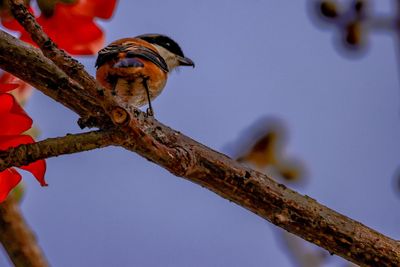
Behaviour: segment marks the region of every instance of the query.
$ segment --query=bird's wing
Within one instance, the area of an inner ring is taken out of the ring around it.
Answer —
[[[98,68],[107,62],[111,60],[116,60],[117,62],[114,66],[116,67],[138,67],[138,61],[134,60],[134,58],[142,58],[150,61],[155,64],[166,72],[168,72],[168,67],[164,59],[156,52],[148,48],[131,43],[126,43],[124,44],[111,44],[106,47],[102,49],[98,52],[98,56],[95,64],[96,68]],[[120,52],[125,54],[125,58],[119,59]],[[118,62],[119,60],[124,60],[124,62],[120,64]],[[133,63],[131,66],[129,62]]]
[[[98,68],[103,65],[107,62],[118,59],[118,57],[119,53],[124,52],[122,51],[126,48],[124,46],[115,44],[110,44],[102,49],[98,52],[98,56],[95,65],[95,67]]]

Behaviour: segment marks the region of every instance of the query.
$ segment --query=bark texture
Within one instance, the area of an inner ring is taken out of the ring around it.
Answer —
[[[74,61],[70,62],[68,58],[64,60],[62,56],[54,58],[46,53],[46,49],[62,54],[44,37],[44,42],[51,46],[43,49],[44,53],[35,48],[22,44],[20,40],[16,39],[4,32],[0,32],[0,67],[28,82],[44,93],[77,113],[84,118],[85,125],[96,126],[103,130],[116,126],[117,137],[114,144],[137,153],[168,170],[172,173],[200,185],[264,218],[274,224],[305,239],[361,266],[400,266],[400,244],[394,240],[379,233],[368,227],[322,205],[310,197],[301,195],[265,175],[250,169],[226,156],[207,147],[147,116],[139,110],[124,103],[118,103],[111,97],[105,96],[103,89],[99,88],[93,78],[81,70],[78,64],[75,69]],[[25,11],[21,5],[15,5],[13,10],[20,11],[19,20],[33,36],[37,35],[37,27],[30,28],[24,24],[27,15],[23,15]],[[127,116],[123,123],[113,126],[113,112],[117,109]],[[21,68],[21,62],[28,64],[30,68]]]
[[[30,144],[23,144],[5,151],[0,151],[0,172],[10,167],[18,167],[23,166],[40,159],[44,159],[61,155],[70,154],[104,147],[116,144],[123,139],[122,132],[115,130],[107,130],[105,131],[95,131],[77,134],[68,134],[63,137],[51,138]]]

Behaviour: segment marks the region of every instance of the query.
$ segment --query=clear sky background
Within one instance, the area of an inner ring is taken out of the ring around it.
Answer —
[[[400,164],[400,93],[396,49],[399,45],[389,33],[370,33],[368,51],[361,57],[350,59],[337,52],[334,44],[335,30],[316,26],[309,12],[309,1],[262,1],[258,0],[180,1],[167,0],[129,1],[120,1],[112,20],[101,23],[107,35],[107,42],[120,38],[145,33],[165,33],[180,43],[186,55],[195,61],[196,69],[184,68],[170,76],[166,89],[153,103],[157,119],[208,146],[226,153],[247,128],[262,117],[277,117],[284,121],[290,134],[284,154],[302,159],[308,170],[308,183],[295,189],[316,199],[321,203],[396,239],[400,239],[400,199],[393,189],[393,177]],[[119,148],[109,148],[49,159],[46,178],[50,186],[42,189],[30,175],[24,175],[27,190],[22,209],[52,266],[284,266],[294,266],[282,247],[276,227],[261,218],[205,189],[173,175],[137,155]],[[41,139],[79,132],[76,115],[39,92],[34,92],[26,109],[42,132]],[[374,11],[390,15],[391,1],[369,1],[375,3]],[[95,56],[81,59],[91,74],[95,72]],[[332,256],[326,266],[344,266],[344,261]],[[11,266],[2,253],[0,257],[0,266]]]

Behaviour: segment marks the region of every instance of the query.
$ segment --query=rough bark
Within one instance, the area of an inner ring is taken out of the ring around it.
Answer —
[[[364,266],[400,266],[400,243],[367,227],[320,204],[310,197],[301,195],[281,184],[277,183],[269,177],[246,167],[222,154],[215,151],[162,124],[153,118],[149,118],[142,112],[123,103],[115,103],[112,98],[87,95],[87,92],[100,93],[95,82],[77,86],[75,81],[54,65],[62,65],[62,57],[52,62],[44,57],[38,49],[22,45],[20,41],[0,31],[0,67],[30,83],[43,92],[83,117],[94,117],[93,124],[101,129],[109,128],[112,120],[112,112],[117,106],[128,115],[125,124],[116,125],[124,137],[116,141],[117,145],[138,153],[149,160],[165,168],[174,174],[194,182],[251,211],[282,228],[357,264]],[[26,62],[31,67],[21,70],[20,62]],[[52,78],[37,72],[49,73],[52,68]],[[89,76],[84,80],[94,79]],[[5,53],[13,50],[13,54]],[[65,92],[70,95],[65,98]],[[63,82],[59,84],[60,77]]]
[[[40,159],[44,159],[61,155],[70,154],[104,147],[117,144],[118,140],[122,140],[123,136],[121,131],[111,129],[104,131],[95,131],[77,134],[68,134],[63,137],[51,138],[30,144],[22,144],[14,148],[11,148],[6,151],[0,151],[0,172],[10,167],[18,167],[23,166]]]

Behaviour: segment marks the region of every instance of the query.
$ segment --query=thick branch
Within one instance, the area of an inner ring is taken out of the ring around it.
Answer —
[[[50,97],[62,103],[69,108],[77,112],[81,117],[92,113],[101,114],[105,111],[96,104],[95,106],[93,100],[91,105],[85,100],[89,98],[82,86],[70,78],[51,61],[43,56],[42,52],[28,44],[20,41],[16,44],[17,39],[0,30],[0,47],[1,45],[0,62],[1,68],[13,74],[17,77],[22,79],[43,92]],[[71,101],[71,100],[80,97],[80,101]],[[15,64],[10,64],[13,60]],[[30,64],[34,62],[34,65]]]
[[[332,253],[337,254],[361,266],[400,266],[400,244],[393,240],[367,227],[320,204],[310,197],[301,195],[276,182],[269,177],[265,175],[247,168],[224,155],[214,151],[171,129],[157,122],[152,122],[148,120],[140,120],[138,123],[146,134],[140,138],[149,140],[146,147],[154,147],[162,153],[155,153],[146,151],[137,145],[138,139],[131,134],[124,147],[137,152],[169,170],[176,175],[187,179],[209,189],[223,197],[232,201],[290,232],[295,234],[306,240],[324,248]],[[153,146],[153,140],[157,140]]]
[[[10,167],[17,167],[26,165],[37,160],[42,159],[59,156],[59,155],[70,154],[104,147],[116,144],[117,137],[122,138],[121,132],[114,130],[108,130],[106,131],[95,131],[77,134],[69,134],[63,137],[51,138],[31,144],[23,144],[5,151],[0,151],[0,172]]]
[[[42,251],[38,246],[34,235],[25,221],[21,214],[18,204],[12,196],[9,196],[7,200],[0,204],[0,241],[4,247],[13,263],[17,267],[44,267],[48,266]]]
[[[253,212],[273,223],[299,236],[349,260],[357,264],[365,266],[400,266],[400,245],[395,241],[318,203],[309,197],[301,195],[276,182],[265,175],[247,168],[224,155],[210,149],[146,116],[135,108],[120,106],[128,111],[130,118],[127,124],[121,127],[121,131],[125,134],[126,138],[118,141],[119,145],[136,152],[177,175],[199,184]],[[47,78],[33,73],[54,66],[48,63],[41,54],[34,57],[29,52],[21,53],[25,49],[32,51],[31,46],[18,49],[14,47],[21,47],[21,42],[8,36],[4,33],[0,33],[0,67],[4,68],[21,78],[37,84],[37,88],[53,98],[54,94],[48,94],[49,89],[45,86]],[[106,111],[98,111],[99,106],[104,107],[103,100],[85,96],[87,95],[78,88],[75,93],[80,97],[68,98],[59,96],[58,101],[83,116],[89,112],[97,117],[98,127],[103,128],[102,120]],[[29,62],[30,68],[21,72],[16,56],[23,62]],[[11,49],[17,51],[20,55],[3,54]],[[96,92],[97,88],[85,88],[85,92]],[[65,83],[65,89],[72,87],[72,83]],[[60,75],[65,73],[57,71]],[[100,113],[93,112],[94,109]],[[7,42],[3,41],[5,37]]]

